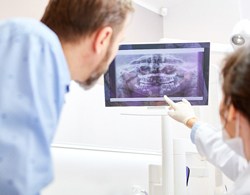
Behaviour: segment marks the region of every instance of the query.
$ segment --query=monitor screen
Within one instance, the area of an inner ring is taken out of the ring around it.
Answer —
[[[180,101],[182,98],[186,98],[193,105],[208,105],[209,70],[210,42],[194,42],[192,43],[155,43],[133,44],[124,44],[120,45],[118,52],[104,76],[105,100],[105,104],[107,107],[112,106],[162,106],[166,105],[163,96],[166,95],[171,99],[176,102]]]

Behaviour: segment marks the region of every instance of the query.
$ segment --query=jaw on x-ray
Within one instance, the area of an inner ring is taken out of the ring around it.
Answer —
[[[120,56],[116,63],[124,64],[116,68],[116,82],[116,92],[118,98],[135,97],[162,97],[166,95],[174,97],[181,97],[198,96],[199,92],[198,69],[197,65],[194,66],[194,63],[197,64],[197,56],[194,54],[193,56],[182,54],[153,54],[149,55],[132,55]]]

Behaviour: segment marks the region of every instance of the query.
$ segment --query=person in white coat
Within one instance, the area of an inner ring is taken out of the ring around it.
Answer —
[[[223,80],[222,85],[223,98],[219,109],[223,131],[217,131],[210,125],[200,121],[196,115],[190,103],[185,98],[180,102],[175,103],[166,96],[164,96],[166,101],[169,105],[168,115],[179,122],[184,124],[191,129],[191,140],[196,145],[198,152],[206,157],[208,161],[209,161],[221,170],[231,179],[235,181],[233,189],[227,194],[242,195],[250,195],[250,167],[249,163],[250,157],[250,79],[250,45],[242,47],[232,53],[226,58],[221,74]]]

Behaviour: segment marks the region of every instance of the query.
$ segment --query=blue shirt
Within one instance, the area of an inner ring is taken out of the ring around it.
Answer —
[[[50,147],[57,126],[64,100],[64,94],[70,81],[70,77],[67,63],[59,40],[55,33],[39,21],[32,19],[13,19],[0,22],[0,195],[36,195],[52,180],[53,176]]]

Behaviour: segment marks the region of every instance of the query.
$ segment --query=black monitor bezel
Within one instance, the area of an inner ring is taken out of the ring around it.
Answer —
[[[202,71],[203,75],[202,76],[204,80],[204,86],[206,90],[206,94],[204,94],[204,99],[202,100],[194,100],[196,101],[189,100],[192,105],[204,106],[208,105],[209,85],[209,73],[210,51],[210,42],[184,42],[182,43],[128,43],[122,44],[119,46],[119,50],[125,50],[158,49],[181,48],[204,48],[203,60],[202,67]],[[104,79],[105,101],[105,106],[108,107],[125,106],[123,107],[130,106],[134,106],[132,105],[127,105],[119,103],[112,102],[110,101],[111,95],[110,96],[111,89],[115,90],[115,58],[111,63],[108,70],[104,75]],[[139,104],[135,106],[161,106],[165,104],[166,104],[163,98],[162,97],[162,101],[151,102],[141,101],[135,102]]]

